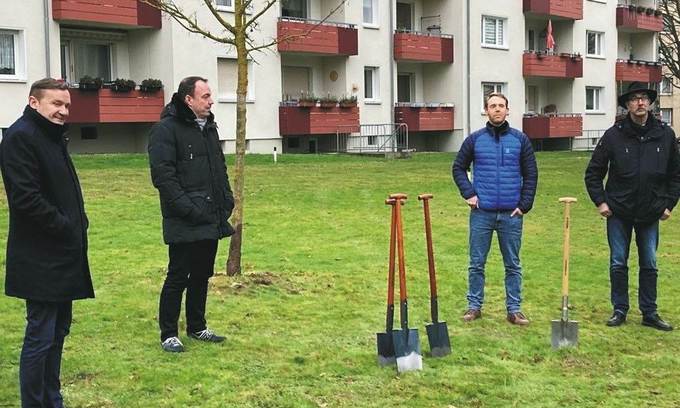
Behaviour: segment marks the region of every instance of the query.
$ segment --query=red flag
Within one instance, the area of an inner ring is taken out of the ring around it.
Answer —
[[[552,34],[552,27],[551,20],[549,20],[548,23],[547,29],[546,44],[546,48],[551,51],[554,50],[555,44],[554,38]]]

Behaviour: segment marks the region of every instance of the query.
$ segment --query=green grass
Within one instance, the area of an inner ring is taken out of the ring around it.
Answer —
[[[466,307],[468,210],[450,180],[451,154],[419,154],[409,160],[387,160],[363,157],[282,155],[275,165],[269,156],[247,156],[244,276],[230,279],[224,275],[228,239],[221,243],[206,314],[211,327],[229,337],[223,345],[208,345],[185,339],[186,354],[163,354],[158,344],[157,303],[167,261],[167,250],[161,239],[158,197],[150,182],[145,155],[75,156],[90,220],[90,259],[97,299],[75,302],[73,328],[66,344],[62,372],[63,390],[68,407],[551,407],[679,407],[680,330],[664,333],[640,326],[636,308],[637,270],[630,271],[632,309],[627,325],[612,330],[602,324],[609,315],[608,251],[603,222],[586,196],[582,178],[589,155],[577,153],[539,153],[539,189],[533,211],[525,218],[522,257],[524,272],[524,311],[533,322],[528,328],[513,327],[505,321],[502,263],[495,240],[487,267],[486,300],[483,319],[467,325],[459,320]],[[454,354],[442,359],[424,358],[424,371],[398,376],[393,368],[378,368],[376,362],[375,333],[384,330],[385,287],[390,209],[382,202],[391,191],[411,194],[404,211],[411,324],[419,329],[423,351],[428,349],[424,326],[429,320],[428,282],[422,213],[416,194],[432,191],[432,220],[439,285],[440,318],[448,322]],[[572,318],[579,320],[581,345],[576,349],[553,351],[550,347],[550,320],[559,318],[562,247],[562,208],[556,199],[569,194],[580,199],[573,209],[571,276]],[[0,406],[18,406],[18,361],[25,323],[23,301],[2,296],[0,302]],[[680,281],[676,277],[680,263],[679,215],[662,224],[658,258],[660,315],[680,325]],[[0,193],[0,262],[4,263],[7,217],[6,197]]]

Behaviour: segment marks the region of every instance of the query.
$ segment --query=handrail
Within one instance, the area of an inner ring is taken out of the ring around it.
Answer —
[[[357,26],[355,24],[322,20],[303,18],[282,16],[277,19],[280,21],[287,21],[291,22],[313,24],[317,24],[325,26],[334,26],[353,29]]]
[[[449,38],[453,39],[455,37],[451,34],[436,33],[428,32],[417,31],[415,30],[397,29],[396,31],[395,29],[395,34],[400,33],[417,35],[424,36],[438,37],[445,38]]]

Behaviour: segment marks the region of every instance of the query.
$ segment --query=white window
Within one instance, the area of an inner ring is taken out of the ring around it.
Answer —
[[[482,16],[482,46],[496,48],[508,48],[507,35],[507,19],[487,16]]]
[[[237,88],[237,80],[238,66],[236,58],[217,58],[218,71],[217,92],[219,102],[236,102],[237,98],[236,90]],[[254,93],[252,67],[252,61],[248,61],[248,87],[246,100],[249,102],[254,102]]]
[[[307,0],[281,0],[281,15],[284,17],[289,17],[303,19],[308,19],[308,10],[309,6]]]
[[[672,78],[670,77],[663,77],[662,80],[660,90],[660,94],[665,95],[671,95],[673,90]]]
[[[379,103],[380,101],[379,71],[379,67],[364,67],[364,101],[371,103]]]
[[[586,106],[585,108],[586,112],[601,112],[601,104],[603,100],[603,87],[586,87]]]
[[[373,26],[378,26],[378,0],[363,0],[363,21],[364,25]]]
[[[672,126],[672,116],[673,110],[670,108],[662,108],[660,109],[661,117],[662,121],[667,123],[667,124]]]
[[[602,32],[586,31],[587,43],[587,55],[593,57],[604,57],[604,33]]]
[[[26,75],[25,48],[23,31],[0,29],[0,81],[5,80],[25,80]]]
[[[488,96],[493,93],[500,93],[505,94],[506,83],[482,82],[482,111],[484,114],[484,102]]]
[[[217,9],[219,10],[230,11],[234,11],[234,9],[233,0],[215,0],[215,4]]]

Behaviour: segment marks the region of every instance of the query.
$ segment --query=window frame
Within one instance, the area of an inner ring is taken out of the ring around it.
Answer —
[[[0,74],[0,82],[26,82],[27,78],[27,64],[26,41],[25,29],[0,26],[0,33],[12,35],[13,39],[14,53],[14,74]]]
[[[380,93],[380,67],[376,66],[364,66],[364,104],[381,104]],[[370,98],[366,98],[366,71],[370,71],[372,72],[371,81],[371,88],[372,94]]]
[[[604,87],[600,86],[585,86],[585,97],[584,110],[586,114],[603,114],[602,104],[604,97]],[[593,109],[588,109],[588,93],[591,89],[594,93],[593,94]]]
[[[673,95],[673,78],[671,77],[663,76],[660,84],[659,91],[659,95],[661,95],[668,96]],[[667,84],[668,92],[664,92],[664,83],[666,83]]]
[[[221,55],[216,58],[217,72],[217,93],[213,89],[213,94],[217,94],[217,103],[237,103],[237,95],[235,89],[231,92],[222,93],[222,90],[219,85],[219,64],[220,60],[231,60],[235,62],[238,70],[238,62],[236,57],[232,56]],[[249,59],[248,62],[248,88],[246,98],[246,103],[255,103],[255,93],[253,69],[253,60]]]
[[[481,46],[484,48],[500,49],[507,50],[509,49],[508,31],[508,18],[504,17],[500,17],[487,15],[482,15],[481,26]],[[486,35],[485,24],[487,19],[495,20],[495,27],[496,27],[494,39],[495,43],[487,43],[485,42],[487,38]],[[500,44],[497,43],[498,35],[498,21],[503,22],[501,31],[502,37],[502,43]]]
[[[659,113],[660,111],[661,119],[661,120],[665,122],[670,126],[674,125],[673,124],[673,108],[660,108]],[[664,120],[664,112],[667,112],[670,120],[668,121]]]
[[[231,5],[222,5],[218,4],[218,0],[214,0],[216,10],[221,11],[233,12],[235,11],[234,4],[234,0],[225,0],[231,3],[229,4]]]
[[[363,0],[362,5],[362,26],[368,28],[372,28],[374,29],[379,28],[379,1],[377,0]],[[365,21],[364,8],[364,1],[369,1],[372,12],[372,21]]]
[[[481,84],[481,97],[482,95],[481,104],[481,111],[482,115],[487,115],[484,106],[484,101],[486,98],[486,94],[484,90],[485,86],[491,86],[495,89],[490,93],[501,93],[507,97],[506,91],[507,89],[507,82],[494,82],[483,81]]]
[[[586,30],[586,57],[592,58],[605,59],[606,57],[604,53],[604,42],[605,32],[590,30]],[[589,46],[589,35],[591,34],[595,35],[595,53],[590,53]]]

